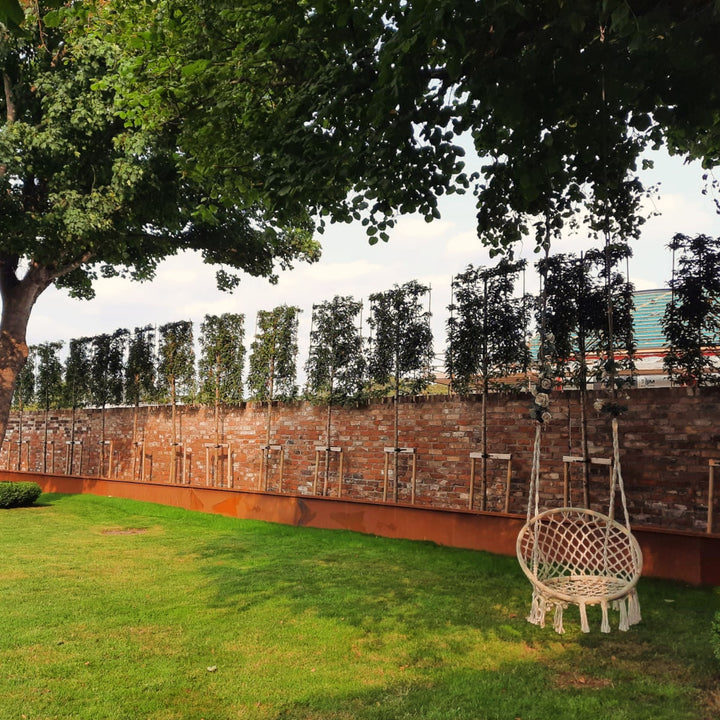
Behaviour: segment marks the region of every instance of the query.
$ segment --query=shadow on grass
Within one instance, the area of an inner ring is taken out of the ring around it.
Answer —
[[[278,718],[353,718],[373,720],[383,718],[557,718],[561,717],[660,718],[711,720],[714,711],[697,710],[717,693],[717,672],[709,648],[710,622],[720,603],[720,588],[690,588],[680,583],[642,579],[639,587],[644,621],[626,633],[617,631],[618,613],[611,613],[612,634],[600,634],[600,608],[587,608],[592,631],[588,635],[579,632],[579,612],[573,606],[566,611],[566,635],[558,636],[550,625],[542,630],[525,622],[532,589],[513,558],[419,542],[391,540],[342,532],[291,529],[277,533],[222,538],[201,547],[202,570],[214,592],[213,605],[244,611],[266,602],[285,602],[292,613],[310,612],[363,629],[395,633],[412,637],[414,663],[421,674],[427,666],[428,684],[418,683],[416,674],[411,684],[368,693],[362,698],[315,698],[311,705],[288,708]],[[464,641],[451,649],[454,667],[468,665],[468,670],[445,670],[435,639],[451,628],[526,655],[487,672],[471,669],[477,649]]]
[[[224,536],[199,548],[202,569],[214,592],[213,605],[243,610],[278,596],[296,605],[298,610],[311,608],[329,617],[341,617],[360,626],[366,620],[392,617],[396,621],[432,627],[442,622],[492,628],[506,619],[526,618],[532,591],[515,558],[482,552],[445,547],[427,542],[395,540],[349,532],[284,527],[259,525],[238,536]],[[720,588],[692,588],[681,583],[642,578],[639,587],[644,620],[637,630],[664,627],[668,642],[684,636],[695,627],[706,643],[713,614],[720,608]],[[590,648],[597,640],[600,621],[598,608],[588,608],[593,634],[581,636]],[[571,627],[576,624],[578,610],[572,607],[567,612]],[[610,613],[613,627],[617,627],[618,613]]]
[[[529,656],[526,660],[500,664],[489,670],[457,669],[436,672],[431,676],[397,681],[382,687],[348,695],[310,692],[305,700],[287,705],[272,716],[289,720],[319,720],[328,718],[350,720],[520,720],[576,720],[580,718],[608,718],[612,720],[713,720],[711,716],[688,701],[689,689],[685,695],[675,687],[655,687],[652,694],[645,691],[645,679],[628,677],[620,680],[607,677],[601,682],[571,685],[563,684],[561,675]]]
[[[66,494],[52,493],[42,493],[38,500],[34,503],[33,507],[51,507],[55,505],[58,501],[62,500],[62,498],[67,496]]]
[[[203,570],[215,592],[213,604],[218,607],[233,607],[241,611],[263,602],[280,598],[292,605],[297,613],[310,609],[322,616],[338,618],[357,626],[389,620],[400,625],[428,628],[443,624],[490,628],[526,613],[531,590],[514,559],[481,552],[441,547],[431,543],[393,540],[338,531],[295,530],[291,533],[264,537],[260,543],[248,542],[247,538],[227,538],[203,546],[199,554],[204,563]]]

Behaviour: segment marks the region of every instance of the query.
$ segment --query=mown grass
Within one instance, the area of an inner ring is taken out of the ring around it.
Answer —
[[[441,720],[604,718],[696,720],[720,717],[717,661],[711,655],[709,636],[711,618],[720,604],[720,588],[689,588],[675,583],[641,580],[640,591],[644,622],[625,633],[599,634],[599,617],[592,615],[593,633],[581,634],[576,612],[567,611],[565,636],[526,623],[530,589],[514,559],[414,542],[229,519],[137,502],[91,496],[43,495],[40,506],[0,512],[0,718],[18,720],[79,719],[228,720],[236,718],[338,720],[436,719]]]

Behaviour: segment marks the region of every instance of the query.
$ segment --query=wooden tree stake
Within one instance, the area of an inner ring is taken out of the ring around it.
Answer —
[[[399,486],[397,474],[398,460],[400,454],[408,454],[412,455],[411,488],[411,504],[415,504],[416,486],[416,449],[408,447],[384,447],[385,458],[384,473],[383,498],[383,502],[387,501],[388,480],[389,468],[389,458],[391,454],[394,456],[394,481],[395,493],[394,491],[395,503],[398,499]]]
[[[112,475],[113,457],[113,441],[109,440],[100,440],[99,443],[103,452],[101,452],[101,456],[100,475],[102,477],[105,469],[103,460],[104,456],[104,448],[107,444],[109,447],[107,473],[103,476],[110,479]]]
[[[67,475],[73,474],[74,467],[74,454],[73,450],[76,445],[80,445],[79,466],[78,475],[82,475],[83,449],[83,440],[70,440],[65,442],[67,450],[66,454],[65,473]]]
[[[592,457],[588,460],[582,456],[563,456],[564,469],[563,480],[563,506],[567,508],[572,501],[570,493],[570,481],[571,475],[570,468],[573,463],[582,463],[584,467],[589,469],[589,465],[595,465],[608,466],[609,478],[611,485],[613,481],[612,459],[608,458]],[[589,473],[584,469],[583,476],[583,499],[589,496]]]
[[[313,494],[317,496],[317,488],[320,462],[319,461],[321,453],[325,456],[325,476],[323,484],[323,495],[327,494],[329,479],[329,461],[331,453],[339,453],[338,488],[338,497],[342,496],[343,472],[343,451],[342,447],[336,446],[315,446],[315,462],[313,486]]]
[[[708,498],[707,527],[707,533],[712,533],[713,527],[713,515],[714,493],[714,468],[720,465],[720,460],[716,459],[709,459],[709,475]]]
[[[177,448],[181,449],[180,451],[184,460],[185,455],[182,442],[176,442],[174,441],[170,443],[171,451],[170,473],[169,480],[169,484],[175,484],[177,481],[177,472],[178,452]],[[184,477],[180,479],[180,484],[184,484]],[[184,463],[183,461],[182,473],[184,476]],[[173,424],[173,435],[175,435],[174,422]]]
[[[268,491],[269,471],[268,464],[271,451],[280,451],[279,483],[278,492],[282,492],[282,488],[284,468],[284,453],[282,445],[272,445],[268,444],[261,447],[261,457],[260,488],[267,492]]]
[[[230,464],[230,445],[226,443],[205,443],[204,445],[206,452],[206,486],[217,486],[217,482],[219,473],[218,471],[220,459],[219,451],[223,448],[227,448],[227,470],[226,472],[227,486],[231,488],[231,478],[232,476]],[[213,457],[213,474],[210,473],[211,461],[210,454],[210,450],[214,450]],[[222,488],[222,481],[220,485]]]
[[[482,459],[485,466],[487,460],[499,460],[507,462],[506,483],[504,501],[504,513],[509,512],[510,489],[512,476],[512,454],[474,452],[470,454],[471,463],[470,476],[470,485],[468,503],[468,508],[473,510],[474,501],[476,466],[476,459]],[[484,501],[481,506],[481,512],[486,510]],[[483,501],[486,496],[486,486],[483,492]]]

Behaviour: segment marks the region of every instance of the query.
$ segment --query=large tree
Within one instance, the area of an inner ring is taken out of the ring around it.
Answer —
[[[126,124],[114,86],[98,82],[122,66],[123,54],[133,46],[121,47],[106,33],[89,34],[95,3],[83,1],[69,3],[3,0],[0,6],[0,215],[0,296],[3,302],[0,323],[0,438],[4,433],[16,378],[27,357],[26,328],[35,300],[51,284],[67,289],[73,296],[91,298],[94,278],[122,275],[138,280],[151,279],[158,261],[182,250],[200,250],[205,261],[220,266],[219,282],[226,288],[235,285],[234,269],[271,277],[276,263],[286,266],[296,258],[316,259],[318,245],[311,239],[307,214],[300,206],[278,213],[251,192],[213,195],[185,172],[176,136],[179,123]]]
[[[108,3],[102,12],[136,44],[136,58],[126,60],[118,82],[132,123],[159,117],[168,124],[182,117],[188,171],[195,177],[209,178],[219,191],[249,186],[280,204],[299,199],[342,220],[363,216],[372,239],[385,238],[397,212],[421,212],[430,219],[437,215],[437,196],[473,186],[478,202],[478,230],[484,240],[499,249],[533,231],[541,243],[584,217],[594,233],[636,236],[641,226],[644,189],[636,176],[644,149],[665,143],[670,151],[701,159],[708,168],[720,163],[720,76],[718,72],[720,9],[716,0],[483,0],[393,0],[235,3],[227,1],[159,0],[152,3]],[[468,133],[485,165],[478,176],[467,176],[458,137]]]

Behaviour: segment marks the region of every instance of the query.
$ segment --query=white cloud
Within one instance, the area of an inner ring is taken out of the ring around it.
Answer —
[[[161,263],[154,281],[142,284],[120,279],[102,279],[97,284],[97,298],[90,302],[74,300],[51,288],[40,297],[33,312],[28,335],[30,343],[77,337],[148,324],[158,324],[187,318],[199,323],[207,313],[244,312],[248,329],[251,333],[257,311],[285,303],[302,307],[300,336],[308,332],[312,305],[341,294],[367,301],[368,295],[414,279],[433,284],[433,324],[438,340],[443,336],[451,277],[469,265],[488,265],[493,262],[476,237],[474,200],[472,196],[443,198],[440,203],[443,219],[427,224],[422,217],[400,218],[389,242],[371,246],[361,225],[332,225],[321,239],[325,251],[319,264],[298,264],[294,271],[280,273],[278,285],[273,286],[263,279],[245,277],[234,294],[222,293],[215,288],[214,269],[202,263],[200,256],[185,252]],[[712,201],[700,194],[699,169],[663,159],[657,170],[666,179],[664,192],[654,207],[663,214],[646,222],[641,240],[634,245],[635,255],[630,267],[631,278],[639,289],[664,286],[670,274],[670,255],[663,249],[675,232],[720,234],[720,219],[715,213]],[[525,284],[530,292],[538,285],[532,267],[539,256],[533,253],[534,241],[529,237],[518,253],[530,261]],[[582,234],[561,239],[552,250],[577,252],[589,245]]]
[[[445,255],[454,260],[457,257],[465,258],[474,255],[482,259],[474,264],[484,264],[489,259],[488,250],[483,247],[474,229],[470,229],[450,236],[445,245]]]

